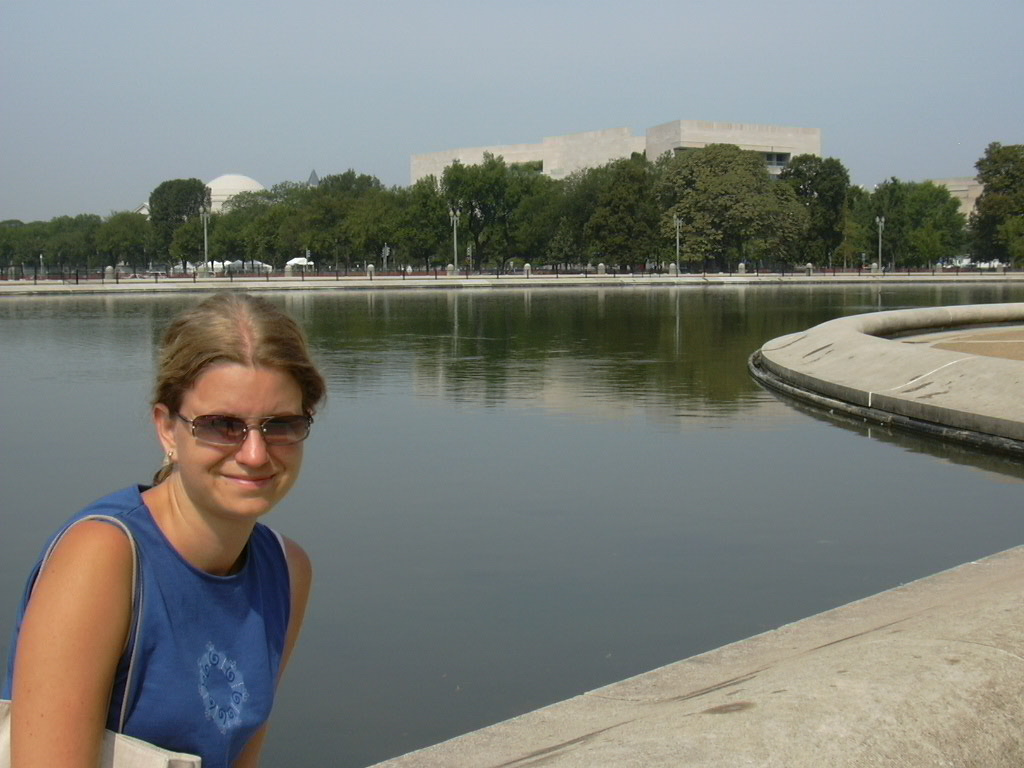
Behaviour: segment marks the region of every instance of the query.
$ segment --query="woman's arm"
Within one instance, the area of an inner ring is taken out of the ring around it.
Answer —
[[[282,661],[278,678],[279,682],[296,643],[303,622],[312,582],[312,569],[311,562],[306,552],[292,540],[284,537],[285,548],[288,564],[291,589],[291,608]],[[234,764],[234,768],[256,768],[259,764],[260,756],[269,725],[265,724],[251,738],[238,759]]]
[[[112,525],[94,520],[76,524],[59,543],[36,581],[21,627],[14,667],[12,702],[12,765],[16,768],[40,768],[52,766],[94,768],[98,761],[117,664],[125,646],[131,617],[132,544],[123,531]]]

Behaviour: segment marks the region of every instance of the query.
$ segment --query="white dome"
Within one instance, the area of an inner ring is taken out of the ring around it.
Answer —
[[[211,211],[216,212],[221,210],[225,202],[235,195],[241,192],[249,192],[264,191],[265,187],[255,180],[247,176],[238,174],[227,174],[219,176],[205,185],[210,190],[211,200]]]

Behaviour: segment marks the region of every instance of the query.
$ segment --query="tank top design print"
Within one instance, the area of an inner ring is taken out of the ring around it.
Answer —
[[[204,705],[206,717],[214,722],[223,735],[240,724],[243,705],[249,698],[242,672],[238,669],[235,661],[228,659],[226,655],[217,650],[212,643],[207,643],[205,652],[198,658],[199,680],[199,693]]]

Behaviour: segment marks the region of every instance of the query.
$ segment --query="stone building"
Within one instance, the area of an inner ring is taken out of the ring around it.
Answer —
[[[227,201],[235,195],[241,192],[253,192],[264,191],[265,187],[255,180],[247,176],[238,174],[224,174],[207,183],[206,187],[210,190],[211,212],[220,212]]]
[[[930,180],[933,184],[944,187],[949,191],[952,197],[958,201],[961,213],[968,217],[973,211],[977,200],[983,189],[983,185],[973,177],[958,177],[952,178]]]
[[[649,128],[644,136],[635,136],[630,128],[619,128],[542,138],[540,143],[500,145],[456,149],[415,155],[411,158],[411,183],[429,175],[440,178],[445,168],[456,160],[464,164],[480,164],[485,153],[503,157],[506,163],[538,163],[545,174],[555,179],[563,178],[578,170],[603,165],[613,160],[630,156],[633,152],[644,152],[651,161],[668,152],[679,152],[716,143],[731,144],[764,154],[766,165],[772,173],[779,173],[792,157],[801,154],[821,155],[821,132],[816,128],[682,120],[677,120]]]

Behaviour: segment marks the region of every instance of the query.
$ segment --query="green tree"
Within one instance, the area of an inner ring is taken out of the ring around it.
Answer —
[[[891,178],[876,187],[870,195],[860,199],[854,213],[857,220],[860,251],[871,255],[868,260],[873,262],[878,260],[878,219],[884,218],[881,241],[883,266],[892,269],[922,267],[953,259],[961,250],[964,232],[964,217],[959,212],[959,206],[946,189],[931,183],[904,182],[896,178]]]
[[[288,260],[300,256],[304,256],[307,247],[304,235],[305,231],[301,210],[290,205],[279,204],[269,206],[248,222],[244,229],[244,236],[247,248],[247,254],[250,259],[257,259],[278,269],[283,268]]]
[[[815,155],[797,155],[781,173],[779,178],[793,189],[799,202],[807,209],[809,217],[807,236],[802,242],[800,261],[831,264],[836,253],[843,240],[847,209],[846,200],[850,183],[848,171],[837,158],[822,158]]]
[[[230,262],[240,261],[247,262],[253,261],[248,252],[245,236],[246,226],[252,217],[243,211],[230,211],[226,213],[214,214],[211,218],[207,232],[209,257],[211,261]]]
[[[146,261],[146,251],[151,235],[149,220],[143,214],[125,211],[111,214],[102,224],[96,234],[96,246],[101,254],[109,255],[110,261],[103,265],[115,266],[119,263],[131,264],[137,272]]]
[[[399,213],[396,237],[402,251],[412,263],[423,263],[426,269],[438,264],[443,265],[449,255],[448,250],[451,235],[449,214],[437,180],[433,175],[420,179],[410,187],[396,192]]]
[[[1024,145],[1004,145],[994,141],[987,147],[984,155],[976,162],[977,179],[984,187],[976,203],[970,223],[973,240],[973,252],[976,259],[984,261],[999,260],[1005,262],[1011,261],[1011,243],[1006,240],[1006,235],[1015,231],[1015,225],[1004,227],[1010,220],[1024,216]]]
[[[196,263],[203,263],[205,256],[203,223],[201,218],[197,216],[189,219],[175,229],[173,236],[169,254],[171,258],[180,262],[184,268],[189,262]],[[219,217],[211,217],[207,230],[207,238],[216,230],[215,220]]]
[[[241,261],[248,263],[258,260],[266,254],[255,247],[253,241],[253,233],[256,227],[255,222],[268,214],[271,208],[275,205],[271,192],[266,190],[255,192],[242,192],[230,198],[219,213],[212,215],[209,236],[209,253],[211,260],[224,262]]]
[[[1024,216],[1016,216],[1007,219],[1000,227],[999,235],[1006,248],[1012,264],[1017,265],[1024,263]]]
[[[792,188],[784,184],[773,182],[767,194],[758,195],[753,202],[757,224],[757,228],[747,250],[746,258],[755,260],[758,264],[770,264],[780,261],[791,263],[805,263],[802,258],[807,252],[806,244],[810,218],[810,212],[799,203]]]
[[[341,174],[335,174],[324,177],[317,188],[317,193],[340,199],[355,199],[363,196],[372,191],[384,189],[384,185],[375,177],[370,175],[358,173],[350,169]]]
[[[906,214],[907,183],[893,177],[876,186],[870,197],[870,203],[866,211],[869,218],[868,227],[874,233],[878,226],[877,221],[882,220],[881,255],[882,262],[879,266],[894,269],[905,265],[905,257],[910,248],[909,237],[910,226]]]
[[[102,224],[101,217],[91,214],[81,214],[76,216],[63,216],[52,219],[47,226],[46,242],[44,248],[48,264],[61,266],[98,265],[96,236]]]
[[[631,157],[609,163],[607,181],[597,196],[594,208],[584,228],[589,254],[595,258],[622,265],[645,264],[658,245],[659,210],[654,192],[654,168],[642,154],[634,153]]]
[[[26,226],[24,222],[12,219],[0,222],[0,267],[9,267],[20,261],[24,261],[22,250]]]
[[[350,201],[347,206],[347,217],[345,223],[345,231],[355,254],[366,263],[379,263],[383,268],[382,255],[385,244],[391,250],[395,245],[400,225],[400,217],[396,195],[392,192],[383,188],[376,188],[368,191],[364,194]],[[394,266],[394,261],[389,261],[389,268]]]
[[[577,261],[580,256],[578,241],[572,234],[572,224],[567,217],[561,217],[559,221],[553,236],[549,241],[545,249],[543,263],[555,264],[572,263]]]
[[[350,246],[346,224],[350,202],[338,197],[322,193],[318,190],[310,196],[299,210],[306,245],[318,261],[336,263],[343,252],[348,253]]]
[[[544,216],[543,207],[545,200],[550,200],[551,180],[543,176],[537,164],[525,163],[508,166],[495,177],[493,221],[493,236],[490,242],[491,263],[498,269],[503,272],[511,259],[527,260],[552,222],[550,216]]]
[[[485,152],[483,162],[477,165],[464,165],[457,161],[445,169],[441,181],[442,194],[450,210],[458,211],[460,224],[468,233],[472,254],[472,264],[475,269],[480,269],[494,248],[496,263],[503,264],[509,256],[507,251],[512,227],[512,218],[521,201],[519,194],[523,187],[515,184],[515,177],[520,174],[536,174],[535,170],[525,168],[514,171],[507,166],[503,158]]]
[[[837,256],[842,260],[844,267],[851,266],[862,267],[872,260],[868,258],[871,237],[871,233],[867,223],[868,215],[864,213],[869,205],[870,195],[861,186],[852,185],[848,188],[846,203],[844,207],[843,238]]]
[[[240,192],[227,200],[220,211],[221,215],[236,214],[246,214],[253,216],[263,211],[278,202],[269,190],[247,191]]]
[[[537,169],[524,169],[518,181],[522,186],[510,225],[510,238],[506,254],[509,259],[516,259],[523,263],[542,263],[548,244],[556,235],[560,224],[564,184],[541,174]]]
[[[252,194],[259,195],[274,205],[284,205],[294,209],[300,209],[316,191],[303,183],[286,181],[274,185],[268,190]]]
[[[606,165],[575,172],[559,183],[558,193],[554,196],[549,214],[552,219],[551,234],[544,252],[544,260],[548,263],[577,263],[583,261],[591,250],[586,226],[598,204],[598,200],[611,182],[612,169]]]
[[[7,226],[0,230],[0,234],[5,242],[4,249],[10,260],[10,264],[21,264],[23,269],[30,270],[43,266],[44,254],[49,236],[50,226],[49,222],[34,221]]]
[[[154,247],[158,258],[164,258],[169,255],[176,230],[186,222],[210,210],[210,191],[200,179],[191,178],[164,181],[154,189],[149,198],[150,220],[153,232]]]
[[[667,236],[674,235],[676,216],[679,221],[682,257],[692,260],[715,259],[725,267],[737,260],[772,257],[767,245],[788,255],[806,229],[807,215],[790,187],[777,184],[771,177],[760,154],[743,150],[733,145],[713,144],[701,149],[686,150],[659,163],[660,177],[656,187],[663,206],[662,231]]]
[[[909,248],[908,265],[922,267],[951,261],[960,254],[964,244],[966,219],[960,211],[960,205],[946,188],[930,182],[910,183],[907,198],[907,214],[909,222]]]
[[[301,212],[306,245],[320,262],[336,264],[341,258],[348,262],[356,249],[352,239],[350,216],[356,201],[367,195],[383,191],[384,187],[376,177],[357,173],[351,169],[343,173],[324,177],[317,188],[309,190],[297,206]]]

